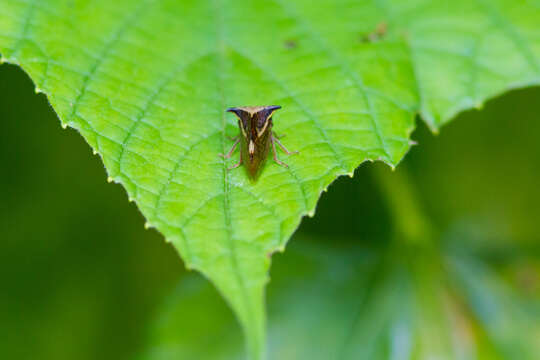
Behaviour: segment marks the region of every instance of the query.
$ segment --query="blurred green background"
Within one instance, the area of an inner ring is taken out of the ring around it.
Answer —
[[[463,113],[434,137],[419,120],[413,139],[418,142],[394,173],[380,164],[362,164],[353,178],[341,177],[322,195],[315,218],[305,218],[284,254],[275,254],[268,293],[269,319],[269,350],[271,359],[390,358],[440,358],[533,359],[540,349],[534,340],[540,338],[540,232],[537,225],[540,218],[540,88],[515,91],[488,103],[483,110]],[[144,230],[144,220],[119,185],[107,184],[104,166],[74,129],[63,130],[43,94],[35,95],[31,81],[17,66],[0,65],[0,155],[2,161],[0,223],[0,359],[220,359],[239,358],[242,337],[232,315],[213,288],[198,275],[186,272],[174,249],[154,230]]]

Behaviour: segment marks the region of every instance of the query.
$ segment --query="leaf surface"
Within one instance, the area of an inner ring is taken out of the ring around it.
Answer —
[[[201,1],[154,0],[138,1],[3,0],[0,5],[0,50],[2,60],[18,64],[33,78],[38,92],[45,92],[63,124],[77,129],[101,157],[111,180],[122,184],[148,221],[148,225],[157,228],[179,251],[187,266],[199,270],[213,281],[235,311],[247,335],[251,358],[259,358],[264,351],[264,291],[272,252],[284,250],[285,244],[305,214],[313,214],[320,194],[338,175],[349,174],[365,160],[381,160],[395,167],[410,147],[409,137],[418,112],[435,131],[460,110],[480,105],[487,99],[509,88],[539,83],[540,30],[540,7],[537,1],[379,1],[307,1],[262,0],[258,1],[209,0]],[[300,151],[300,155],[288,157],[278,154],[290,167],[286,168],[269,161],[258,182],[251,183],[242,169],[226,171],[237,159],[226,161],[217,157],[232,145],[226,137],[237,135],[235,120],[224,112],[228,106],[280,104],[283,108],[274,117],[276,133],[289,135],[283,140],[288,148]]]

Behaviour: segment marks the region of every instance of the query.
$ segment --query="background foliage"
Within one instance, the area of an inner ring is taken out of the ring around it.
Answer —
[[[447,348],[457,334],[475,334],[473,343],[481,350],[479,358],[512,359],[538,353],[534,339],[538,337],[540,240],[536,222],[540,215],[538,121],[540,91],[536,88],[512,93],[489,103],[484,110],[465,113],[435,138],[423,126],[412,135],[419,142],[394,174],[368,163],[360,167],[354,179],[340,178],[322,198],[316,217],[305,221],[291,242],[290,252],[276,256],[269,290],[270,354],[288,353],[293,350],[316,351],[322,348],[305,344],[338,344],[345,359],[355,350],[347,344],[348,333],[354,340],[352,344],[378,337],[376,354],[388,359],[391,345],[388,322],[362,321],[367,330],[347,333],[333,327],[340,314],[348,318],[365,299],[380,305],[389,297],[375,285],[384,283],[384,272],[368,286],[363,286],[371,268],[369,258],[416,237],[395,216],[409,214],[408,221],[423,221],[438,254],[460,253],[458,258],[478,265],[462,277],[472,283],[448,284],[467,314],[459,331],[427,326],[424,331],[435,335],[427,340],[446,339],[434,350]],[[172,248],[154,231],[141,231],[144,220],[133,205],[126,202],[122,187],[105,183],[104,168],[81,138],[71,130],[62,130],[43,95],[35,95],[29,79],[14,66],[0,66],[0,153],[2,157],[0,275],[3,288],[0,294],[0,346],[3,357],[22,359],[113,359],[154,358],[179,351],[194,351],[198,358],[216,358],[236,355],[242,338],[233,316],[215,291],[194,274],[185,272]],[[430,285],[448,277],[440,271],[423,271],[414,283]],[[422,309],[437,320],[441,303],[428,297],[432,289],[427,288]],[[406,251],[390,251],[386,273],[409,257]],[[420,269],[431,268],[438,263],[436,256],[424,256]],[[326,310],[317,317],[302,316],[302,310],[321,309],[321,302]],[[421,343],[413,356],[421,359],[431,347]],[[381,179],[391,181],[397,191],[388,195]],[[454,349],[449,358],[475,358]],[[406,292],[396,291],[390,299],[399,303]],[[229,334],[224,345],[215,341],[223,338],[220,329]],[[216,354],[210,353],[208,343],[216,344]],[[320,297],[314,296],[330,288],[332,293]],[[389,198],[408,206],[397,208]],[[318,286],[308,280],[322,277]],[[374,317],[385,307],[375,306]],[[343,252],[355,255],[353,263]],[[309,304],[304,296],[313,294]]]

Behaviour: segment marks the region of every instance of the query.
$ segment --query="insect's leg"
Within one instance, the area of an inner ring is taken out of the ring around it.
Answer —
[[[277,142],[277,143],[280,147],[287,155],[297,154],[300,152],[296,151],[290,152],[279,140],[279,139],[273,136],[272,137],[272,141],[274,144],[274,141]]]
[[[278,164],[284,167],[288,168],[288,165],[285,163],[279,160],[277,156],[277,153],[275,145],[275,141],[279,141],[272,136],[271,139],[272,148],[273,152],[273,160]]]
[[[226,155],[221,154],[217,154],[220,156],[226,159],[230,158],[232,154],[233,153],[237,146],[240,141],[239,137],[235,142],[230,150]]]
[[[279,135],[274,132],[273,133],[274,138],[279,139],[283,138],[287,135],[285,134],[283,134]]]
[[[226,135],[227,139],[229,139],[231,141],[236,141],[239,137],[239,135],[233,137],[231,136]]]
[[[229,171],[230,171],[234,169],[239,167],[242,163],[242,154],[240,154],[240,158],[239,162],[235,164],[231,167],[226,170]]]

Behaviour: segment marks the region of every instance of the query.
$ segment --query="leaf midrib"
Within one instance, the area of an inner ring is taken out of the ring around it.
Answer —
[[[250,330],[260,331],[256,327],[257,321],[254,315],[254,310],[248,296],[245,281],[243,274],[239,269],[236,248],[234,241],[230,210],[230,198],[229,175],[228,167],[226,159],[223,156],[222,160],[223,182],[223,200],[224,218],[226,234],[226,240],[229,251],[229,255],[232,271],[239,287],[246,317],[246,321],[252,324],[243,324],[246,338],[248,343],[248,351],[253,352],[249,355],[254,359],[258,359],[264,350],[264,339],[260,339],[260,334],[250,334]],[[225,110],[227,103],[225,96],[224,85],[225,82],[223,77],[225,68],[224,64],[226,52],[225,33],[225,23],[222,15],[225,8],[222,3],[222,0],[214,0],[216,32],[216,51],[217,61],[216,78],[217,92],[219,96],[217,104],[217,113],[221,114],[222,122],[222,134],[221,139],[222,153],[226,155],[227,151],[226,125],[227,123]]]

